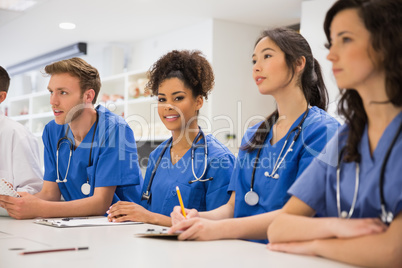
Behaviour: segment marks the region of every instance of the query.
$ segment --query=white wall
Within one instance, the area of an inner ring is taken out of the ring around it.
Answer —
[[[212,59],[212,27],[213,23],[212,19],[210,19],[198,24],[189,26],[178,30],[173,31],[151,38],[134,43],[132,47],[132,52],[131,61],[129,65],[129,70],[148,70],[154,62],[155,62],[162,56],[173,49],[180,50],[186,49],[195,50],[193,49],[201,50],[210,62]]]
[[[213,31],[213,65],[216,78],[216,82],[213,94],[211,100],[213,104],[212,114],[213,124],[213,129],[217,138],[223,142],[228,142],[227,146],[234,152],[237,152],[243,135],[246,129],[257,122],[271,113],[275,108],[273,97],[261,95],[252,77],[252,56],[255,42],[264,28],[255,26],[218,20],[214,20]],[[226,134],[233,134],[237,137],[233,140],[226,141]]]
[[[207,133],[212,133],[232,151],[237,153],[244,131],[250,124],[250,118],[258,116],[259,121],[275,109],[273,98],[266,96],[261,96],[252,78],[252,66],[251,59],[255,42],[263,28],[244,24],[209,19],[201,23],[193,25],[161,35],[134,43],[132,47],[131,59],[128,70],[146,70],[163,55],[174,49],[180,50],[184,49],[195,50],[201,50],[213,66],[215,77],[215,86],[212,92],[201,111],[200,124]],[[234,134],[236,139],[227,140],[227,134]],[[207,122],[201,119],[203,116],[208,118]],[[255,119],[252,123],[256,123]]]
[[[327,11],[336,0],[310,0],[302,2],[301,22],[300,31],[309,43],[313,52],[314,57],[318,60],[323,70],[324,80],[329,93],[330,104],[328,109],[330,114],[336,117],[336,113],[337,98],[339,95],[339,90],[332,72],[332,64],[326,58],[328,51],[324,46],[327,42],[327,40],[323,28],[324,19]]]

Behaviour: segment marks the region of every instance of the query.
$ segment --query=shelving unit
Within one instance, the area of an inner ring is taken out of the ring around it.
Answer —
[[[114,113],[123,117],[129,124],[133,131],[137,141],[161,141],[170,137],[170,133],[164,126],[160,120],[157,111],[157,103],[156,98],[144,95],[143,87],[146,81],[146,71],[132,71],[108,77],[102,79],[102,86],[98,98],[98,104],[105,106]],[[41,91],[19,96],[8,98],[6,106],[8,109],[8,115],[14,120],[19,122],[24,125],[37,137],[41,138],[43,130],[46,124],[54,118],[49,101],[49,93],[46,89]]]

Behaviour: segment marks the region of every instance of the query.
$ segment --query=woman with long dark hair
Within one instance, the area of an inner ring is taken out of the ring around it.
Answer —
[[[327,105],[327,92],[321,74],[320,66],[313,56],[310,47],[305,39],[298,33],[292,30],[283,28],[278,28],[264,31],[256,43],[252,57],[253,65],[253,77],[261,94],[274,96],[278,108],[265,120],[248,129],[244,136],[228,190],[232,194],[228,203],[212,211],[199,213],[195,210],[188,210],[186,221],[177,206],[171,215],[174,225],[171,231],[185,230],[178,239],[193,239],[204,240],[230,238],[239,238],[255,240],[266,242],[266,230],[269,224],[289,198],[287,190],[302,172],[319,153],[338,128],[338,122],[325,112]]]
[[[268,233],[271,243],[269,249],[302,254],[317,255],[365,267],[402,267],[402,175],[402,77],[400,73],[402,66],[402,2],[394,0],[339,0],[331,7],[326,16],[324,27],[329,44],[328,59],[333,63],[333,72],[342,96],[338,107],[339,112],[345,119],[346,123],[340,130],[338,135],[328,144],[326,151],[329,157],[325,161],[315,160],[288,191],[293,195],[283,209],[283,215],[278,216],[269,228]],[[317,213],[320,218],[309,218]]]

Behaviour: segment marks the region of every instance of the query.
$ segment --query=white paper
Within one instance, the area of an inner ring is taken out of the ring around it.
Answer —
[[[107,218],[108,217],[78,217],[76,218],[67,218],[70,220],[56,219],[39,219],[34,221],[34,223],[46,225],[56,227],[74,227],[95,226],[118,225],[137,224],[143,223],[141,222],[122,222],[118,223],[114,222],[109,222]]]

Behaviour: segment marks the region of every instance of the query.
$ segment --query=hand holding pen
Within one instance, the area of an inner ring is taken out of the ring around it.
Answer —
[[[175,206],[171,214],[170,214],[172,222],[172,226],[173,225],[186,219],[194,218],[195,217],[199,217],[199,214],[197,210],[195,209],[188,209],[184,208],[184,205],[182,200],[181,197],[180,191],[177,186],[176,189],[177,193],[178,191],[178,195],[179,203],[183,205],[177,206]],[[180,193],[180,197],[179,195]]]

